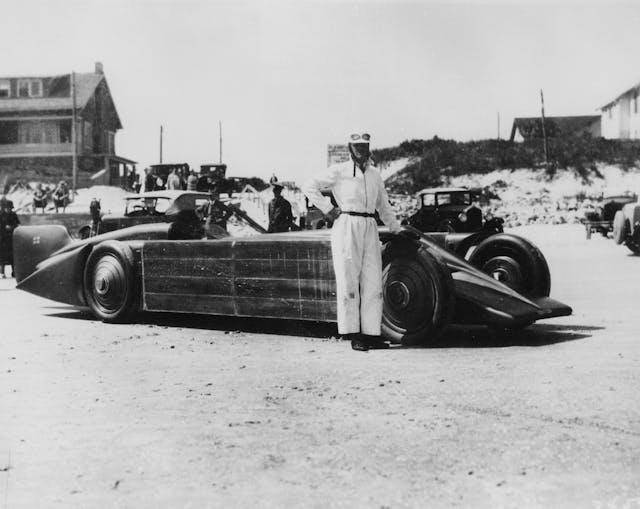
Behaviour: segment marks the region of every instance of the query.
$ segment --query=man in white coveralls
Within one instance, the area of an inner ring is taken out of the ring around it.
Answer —
[[[410,232],[402,230],[389,203],[383,180],[377,169],[370,164],[370,135],[362,130],[349,135],[349,148],[351,160],[331,166],[322,174],[312,179],[302,188],[311,203],[318,207],[324,214],[335,220],[331,233],[332,256],[336,280],[338,333],[350,341],[353,349],[362,351],[389,347],[380,337],[383,304],[382,291],[382,269],[381,248],[376,220],[374,215],[377,210],[382,221],[395,233],[414,235]],[[331,190],[338,206],[334,208],[329,198],[322,195],[321,190]]]

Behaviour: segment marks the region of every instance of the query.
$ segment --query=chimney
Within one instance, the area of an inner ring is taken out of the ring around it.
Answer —
[[[95,62],[95,74],[104,74],[103,65],[101,62]]]

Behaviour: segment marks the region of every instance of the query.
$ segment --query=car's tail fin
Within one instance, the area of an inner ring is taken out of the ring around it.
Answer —
[[[18,283],[34,272],[38,263],[47,258],[52,254],[73,241],[65,227],[60,225],[43,225],[39,226],[21,226],[16,229],[13,234],[14,268],[15,276]]]

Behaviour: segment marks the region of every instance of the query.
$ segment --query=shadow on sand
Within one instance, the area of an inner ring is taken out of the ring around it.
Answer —
[[[334,323],[270,319],[170,313],[152,313],[146,312],[138,315],[134,323],[170,328],[186,328],[208,330],[223,332],[237,332],[319,338],[337,337],[337,329]],[[536,347],[583,339],[591,336],[590,332],[603,329],[603,327],[584,325],[541,324],[532,325],[522,330],[496,330],[483,326],[466,326],[454,325],[449,327],[438,341],[426,348],[498,348],[519,346]],[[70,319],[97,321],[89,311],[65,306],[52,306],[47,308],[56,311],[48,316]],[[412,348],[393,345],[394,348]]]

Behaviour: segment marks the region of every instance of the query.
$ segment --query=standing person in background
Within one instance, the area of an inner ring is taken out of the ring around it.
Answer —
[[[62,207],[63,214],[69,202],[69,190],[66,181],[63,180],[58,183],[58,185],[53,193],[53,200],[55,208],[56,213],[58,213],[58,209]]]
[[[206,238],[213,239],[227,236],[227,220],[233,213],[230,209],[223,204],[219,199],[219,194],[215,187],[210,188],[210,196],[208,202],[200,207],[198,211],[205,220],[204,230]]]
[[[142,191],[143,192],[153,191],[155,183],[155,178],[151,171],[152,170],[148,167],[144,169],[144,174],[145,174]]]
[[[91,231],[90,236],[92,237],[97,235],[100,233],[101,219],[101,204],[100,200],[94,197],[91,201],[89,207],[91,219]]]
[[[268,208],[269,220],[268,233],[284,232],[289,231],[294,223],[293,222],[293,218],[291,204],[282,196],[283,186],[279,184],[275,175],[271,177],[270,181],[273,191],[274,198],[270,202]]]
[[[303,191],[310,201],[334,222],[331,233],[331,246],[336,282],[338,331],[345,339],[350,339],[352,348],[361,351],[384,348],[390,346],[381,339],[381,326],[383,305],[382,294],[382,265],[380,241],[375,216],[375,211],[394,234],[404,233],[389,203],[383,181],[378,170],[370,164],[370,135],[364,131],[353,131],[348,140],[351,160],[332,166],[303,186]],[[331,190],[338,206],[334,208],[329,197],[321,195],[323,190]]]
[[[8,265],[11,267],[11,277],[15,277],[13,266],[13,246],[12,242],[13,236],[13,232],[19,224],[19,220],[13,209],[13,202],[2,195],[0,199],[0,267],[2,274],[2,278],[5,278],[5,266]]]
[[[191,191],[196,191],[197,189],[198,178],[196,175],[194,170],[191,170],[187,179],[187,183],[186,190]]]
[[[46,198],[46,194],[43,188],[42,183],[37,183],[35,189],[33,193],[33,212],[36,213],[38,208],[42,208],[42,212],[44,213],[47,199]]]
[[[180,179],[177,172],[178,171],[177,169],[173,169],[169,175],[167,179],[167,181],[166,186],[168,190],[178,190],[181,188],[180,185]]]

